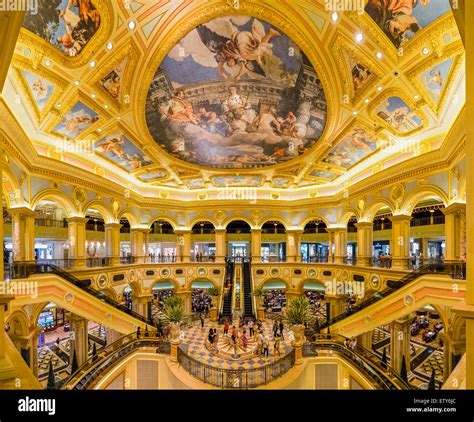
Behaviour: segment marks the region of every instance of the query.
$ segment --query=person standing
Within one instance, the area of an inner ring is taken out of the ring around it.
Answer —
[[[232,330],[232,332],[231,339],[234,344],[236,343],[236,338],[237,340],[238,334],[237,329],[235,325],[233,325]]]
[[[139,338],[140,340],[141,334],[141,330],[139,325],[137,328],[136,336],[138,340]]]
[[[258,333],[257,338],[257,346],[255,352],[256,355],[258,355],[262,354],[263,350],[263,345],[264,339],[262,333]]]
[[[205,322],[202,312],[200,315],[201,328],[203,331]]]
[[[224,324],[224,327],[223,332],[224,336],[227,336],[228,334],[229,327],[229,323],[227,319]]]
[[[265,357],[268,357],[269,355],[269,341],[268,336],[265,336],[263,339],[263,353]]]
[[[274,352],[276,356],[278,353],[279,357],[281,353],[279,349],[280,348],[281,340],[281,339],[278,333],[277,333],[275,337],[274,344]]]
[[[248,342],[247,333],[246,335],[246,330],[244,329],[241,337],[243,349],[246,350],[247,348]]]
[[[282,339],[284,338],[283,333],[284,328],[284,324],[282,320],[281,320],[279,324],[280,335]]]
[[[254,325],[253,320],[250,320],[248,323],[249,332],[249,336],[252,337],[254,334]]]
[[[218,332],[216,328],[214,328],[213,331],[213,348],[217,350],[217,345],[219,340],[219,336]]]
[[[277,322],[278,321],[274,320],[273,327],[272,326],[273,331],[273,335],[275,338],[278,331],[279,327]]]

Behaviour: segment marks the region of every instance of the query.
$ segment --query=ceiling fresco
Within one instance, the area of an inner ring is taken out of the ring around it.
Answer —
[[[26,15],[16,46],[4,96],[39,153],[81,167],[113,183],[162,198],[178,193],[191,200],[205,198],[214,189],[247,187],[271,192],[264,197],[273,199],[305,189],[314,196],[359,181],[361,174],[374,174],[408,158],[397,152],[410,143],[429,146],[412,150],[431,152],[439,147],[464,104],[464,50],[448,0],[365,1],[365,13],[340,13],[335,21],[322,0],[298,0],[287,2],[241,0],[239,10],[220,0],[182,2],[179,11],[175,2],[86,0],[54,0],[40,2],[39,15]],[[81,156],[81,149],[56,152],[58,138],[74,145],[90,141],[95,153]],[[355,38],[362,31],[362,42]]]
[[[68,56],[75,56],[79,55],[100,27],[101,21],[101,16],[99,11],[94,5],[92,1],[87,0],[49,0],[40,2],[39,14],[26,14],[24,19],[23,26],[52,45],[61,52]]]
[[[430,24],[437,19],[451,10],[449,0],[406,0],[390,1],[368,0],[365,9],[367,13],[383,31],[394,45],[398,48],[414,37],[416,33]]]
[[[316,72],[303,53],[290,38],[267,22],[248,16],[234,16],[215,19],[199,26],[184,37],[169,53],[158,68],[148,93],[146,109],[146,117],[149,130],[156,142],[164,149],[176,157],[191,163],[209,167],[230,168],[251,168],[286,162],[298,156],[314,145],[321,135],[326,121],[326,100],[321,83]]]

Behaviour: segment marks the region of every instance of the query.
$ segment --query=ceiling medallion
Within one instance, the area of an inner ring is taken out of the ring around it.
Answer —
[[[292,40],[280,30],[267,22],[250,16],[229,16],[214,19],[195,28],[177,43],[164,59],[155,74],[148,92],[146,104],[146,120],[149,131],[158,145],[172,155],[192,164],[225,169],[261,167],[286,162],[301,155],[315,144],[320,137],[326,124],[327,110],[326,98],[318,75],[305,55]]]

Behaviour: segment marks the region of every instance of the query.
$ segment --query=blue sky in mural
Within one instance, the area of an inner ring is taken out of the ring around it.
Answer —
[[[80,101],[78,101],[54,129],[57,132],[70,138],[75,138],[81,133],[98,120],[98,114],[93,110]]]
[[[395,110],[402,108],[406,108],[410,110],[411,111],[410,107],[399,97],[393,96],[387,99],[387,104],[386,111],[387,111],[391,113]],[[418,116],[414,115],[410,116],[414,122],[418,125],[422,125],[422,122]]]
[[[420,75],[420,79],[423,84],[433,98],[433,99],[438,100],[445,86],[449,72],[454,60],[453,56],[445,61],[429,69]]]
[[[160,68],[166,71],[167,74],[175,84],[188,84],[201,83],[207,80],[220,80],[220,76],[216,66],[215,60],[205,61],[204,54],[211,57],[215,54],[205,50],[207,48],[202,44],[203,49],[197,58],[195,54],[188,54],[188,49],[186,40],[197,39],[197,30],[193,29],[185,38],[181,44],[170,52],[161,63]],[[301,54],[299,49],[292,40],[291,40],[277,28],[262,20],[258,20],[264,27],[266,32],[270,28],[276,29],[281,35],[277,37],[273,37],[271,40],[273,54],[281,60],[283,66],[283,70],[290,73],[298,73],[301,66]],[[254,18],[252,18],[242,25],[238,25],[233,21],[234,27],[241,31],[251,31]],[[248,79],[249,75],[243,75],[242,80]]]
[[[412,16],[416,17],[418,22],[422,28],[426,27],[428,25],[451,10],[449,0],[431,0],[428,5],[424,6],[418,1],[412,12]]]
[[[25,70],[23,70],[23,74],[27,82],[32,94],[35,101],[41,111],[51,96],[54,90],[54,85],[47,80]]]
[[[151,164],[152,162],[148,157],[144,155],[142,151],[137,148],[126,136],[118,132],[115,132],[103,138],[96,142],[94,147],[99,154],[111,160],[118,165],[129,171]]]

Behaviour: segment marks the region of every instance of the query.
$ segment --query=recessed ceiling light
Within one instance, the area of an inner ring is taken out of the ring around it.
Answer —
[[[354,116],[358,114],[357,111],[353,111],[352,114],[353,116],[354,114]]]
[[[31,52],[32,51],[28,48],[25,48],[23,52],[24,55],[26,56],[30,56]]]
[[[97,130],[99,133],[103,131],[101,130],[103,129],[99,128]]]
[[[117,116],[117,120],[121,120],[121,116]]]
[[[131,21],[128,23],[128,27],[130,30],[134,30],[136,26],[136,25],[135,21]]]
[[[430,51],[429,50],[426,46],[425,48],[423,48],[422,52],[424,55],[428,55]]]
[[[366,100],[365,98],[365,103],[368,104],[370,100],[367,98]]]
[[[337,22],[339,18],[339,16],[338,12],[334,11],[331,15],[331,18],[333,22]]]
[[[52,65],[52,63],[50,59],[46,59],[45,61],[45,65],[48,67]]]
[[[63,103],[58,102],[56,105],[57,108],[61,108],[62,104]]]
[[[94,93],[90,96],[95,99],[96,98],[96,94]]]
[[[90,67],[92,68],[96,66],[96,63],[93,59],[89,64]]]
[[[377,89],[377,91],[380,91],[378,92],[382,91],[383,87],[382,86],[378,86]]]
[[[103,108],[108,109],[109,106],[107,104],[103,106],[105,107]]]
[[[383,56],[382,52],[378,51],[376,54],[377,59],[380,59],[378,60],[382,59]]]
[[[80,83],[80,81],[79,80],[75,80],[74,83],[77,87]]]
[[[357,43],[361,43],[363,40],[364,36],[362,32],[359,32],[355,34],[355,39]]]
[[[419,95],[415,95],[414,98],[416,100],[420,98],[420,96]]]
[[[106,47],[108,50],[112,50],[113,48],[113,44],[112,42],[108,42],[106,45]]]

